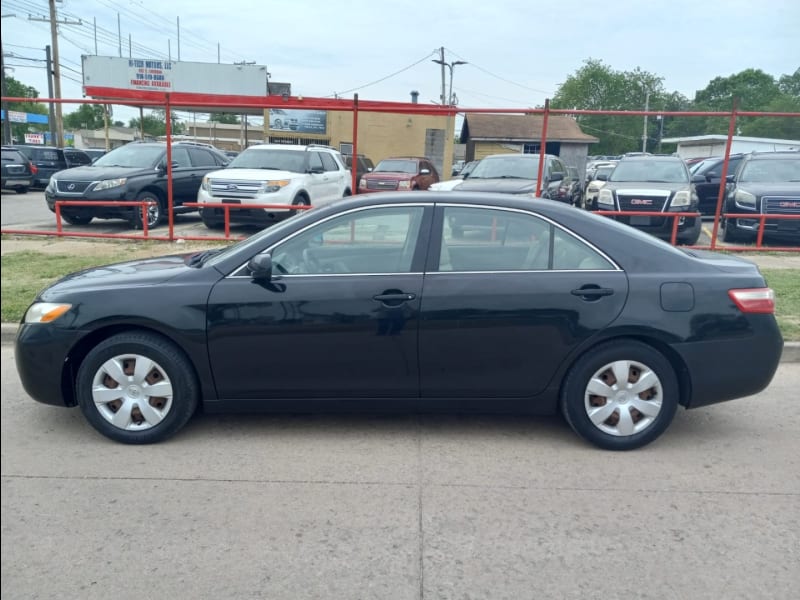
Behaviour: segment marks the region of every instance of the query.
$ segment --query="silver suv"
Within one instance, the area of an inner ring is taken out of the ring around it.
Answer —
[[[327,146],[312,145],[261,144],[250,147],[235,157],[225,169],[209,173],[203,178],[197,199],[198,203],[203,204],[200,214],[205,225],[216,230],[224,225],[225,216],[220,204],[247,205],[271,205],[271,208],[237,208],[229,210],[231,223],[243,223],[264,226],[283,219],[297,212],[290,207],[301,205],[320,206],[352,194],[351,185],[351,175],[338,151]]]

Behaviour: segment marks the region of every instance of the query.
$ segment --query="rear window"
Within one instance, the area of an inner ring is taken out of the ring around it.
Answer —
[[[11,162],[16,163],[24,163],[25,161],[22,154],[14,150],[2,149],[2,161],[7,163]]]

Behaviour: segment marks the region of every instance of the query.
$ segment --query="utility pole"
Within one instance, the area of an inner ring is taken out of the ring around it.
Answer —
[[[82,20],[72,21],[65,19],[58,21],[55,4],[55,0],[49,0],[49,18],[37,17],[28,16],[28,20],[34,21],[49,22],[51,30],[52,46],[53,79],[54,83],[54,99],[61,99],[61,80],[58,41],[58,25],[82,25]],[[58,147],[63,147],[63,128],[62,107],[59,101],[55,105],[56,137],[52,143]]]
[[[54,94],[53,85],[53,66],[51,52],[51,48],[48,44],[45,49],[46,55],[47,80],[48,86],[48,97],[52,99]],[[57,135],[54,102],[49,102],[49,127],[51,138],[51,143],[55,143],[56,136]]]
[[[180,18],[181,17],[177,16],[177,60],[180,61]]]
[[[13,143],[11,133],[9,107],[7,100],[2,100],[2,110],[4,111],[3,128],[3,144],[9,144]],[[0,42],[0,69],[2,72],[2,89],[0,93],[3,97],[7,97],[6,78],[4,62],[4,57],[5,55],[2,48],[2,42]]]
[[[247,129],[247,116],[245,113],[241,113],[240,136],[240,148],[242,151],[246,149],[248,144],[247,139],[248,132]],[[239,62],[235,62],[232,64],[244,66],[257,64],[254,61],[241,61]]]
[[[444,47],[440,47],[440,57],[438,61],[433,61],[441,64],[441,104],[444,105],[446,104],[445,91],[445,78],[446,80],[445,71],[445,67],[447,63],[445,61]]]

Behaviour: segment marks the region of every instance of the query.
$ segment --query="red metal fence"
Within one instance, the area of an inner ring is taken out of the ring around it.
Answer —
[[[75,205],[122,204],[118,202],[99,203],[95,202],[56,202],[56,231],[1,229],[1,234],[44,235],[62,237],[91,237],[176,241],[173,209],[172,170],[172,111],[178,107],[190,106],[192,110],[247,109],[294,108],[353,112],[353,156],[358,156],[358,132],[359,112],[373,112],[453,116],[460,113],[509,114],[543,115],[543,123],[540,147],[536,195],[540,195],[549,120],[550,115],[602,115],[644,117],[727,117],[729,122],[720,187],[709,246],[693,246],[699,249],[718,249],[718,236],[721,219],[743,217],[759,220],[760,225],[755,246],[724,246],[725,251],[749,251],[758,250],[800,252],[800,247],[763,246],[764,224],[766,219],[800,219],[800,214],[736,214],[723,212],[730,154],[738,117],[760,116],[792,118],[800,118],[800,113],[739,111],[734,98],[731,110],[714,112],[649,110],[645,111],[561,109],[551,109],[549,99],[541,109],[461,108],[448,106],[368,101],[359,101],[357,93],[352,100],[339,99],[268,96],[262,98],[236,97],[221,104],[219,98],[195,95],[190,100],[177,94],[131,91],[129,97],[102,99],[60,99],[36,98],[35,102],[71,104],[110,104],[137,107],[161,108],[165,110],[168,190],[167,194],[168,234],[164,236],[152,236],[147,229],[147,219],[143,219],[142,235],[77,232],[65,232],[61,226],[60,205],[69,204]],[[230,236],[230,210],[237,206],[221,204],[225,214],[225,236],[180,236],[181,239],[213,241],[239,239]],[[672,243],[676,243],[678,221],[680,217],[700,217],[700,213],[658,213],[659,217],[673,218]],[[606,216],[633,216],[654,214],[635,211],[597,211]],[[2,97],[3,102],[32,102],[30,98]],[[276,208],[287,209],[284,205],[248,205],[242,208]],[[352,173],[352,190],[358,189],[355,168]],[[144,211],[147,202],[131,202],[125,204],[140,205]],[[307,209],[312,207],[293,206],[292,209]],[[188,203],[184,206],[201,206],[194,203]]]

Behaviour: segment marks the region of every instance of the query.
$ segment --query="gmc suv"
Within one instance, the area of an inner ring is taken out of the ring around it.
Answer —
[[[597,199],[597,210],[646,212],[652,214],[632,216],[612,216],[617,220],[666,240],[672,239],[673,219],[662,216],[671,212],[697,212],[699,205],[694,183],[706,180],[702,177],[692,178],[683,160],[673,156],[636,156],[622,158],[610,174],[604,187],[600,189]],[[702,225],[700,215],[696,217],[679,217],[677,242],[692,245],[698,241]]]
[[[230,222],[258,225],[262,227],[297,213],[290,207],[300,205],[324,205],[351,194],[351,173],[345,166],[342,155],[336,150],[327,146],[313,145],[259,144],[247,148],[235,158],[226,169],[207,173],[197,194],[197,201],[205,206],[199,210],[205,226],[214,230],[225,225],[225,212],[221,204],[250,205],[274,205],[274,208],[229,209]]]

